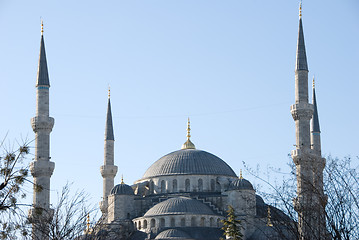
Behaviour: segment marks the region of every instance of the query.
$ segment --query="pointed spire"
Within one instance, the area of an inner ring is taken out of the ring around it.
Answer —
[[[111,107],[110,98],[110,87],[109,89],[108,96],[108,100],[107,117],[106,121],[105,136],[105,140],[114,140],[113,126],[112,119]]]
[[[50,87],[49,80],[47,64],[45,48],[43,33],[43,21],[41,21],[41,36],[40,51],[38,68],[37,79],[36,87],[39,86],[46,86]]]
[[[181,149],[195,149],[195,145],[191,142],[190,137],[191,137],[190,132],[191,128],[190,127],[190,120],[188,117],[187,132],[187,141],[182,145]]]
[[[308,72],[307,60],[305,46],[303,29],[302,22],[302,5],[300,2],[299,13],[299,21],[298,40],[297,44],[296,63],[296,69],[294,70],[307,70]]]
[[[313,91],[312,102],[314,109],[312,121],[312,132],[319,133],[320,133],[319,117],[318,114],[316,98],[315,87],[315,80],[313,76]]]

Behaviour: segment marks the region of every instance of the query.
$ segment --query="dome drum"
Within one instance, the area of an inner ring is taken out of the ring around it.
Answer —
[[[234,181],[237,177],[226,177],[214,175],[178,175],[176,176],[164,176],[154,177],[147,181],[146,179],[149,194],[162,194],[171,193],[194,192],[219,192],[223,191],[227,189],[230,181]],[[137,182],[139,185],[143,182]],[[142,187],[143,191],[146,190]]]

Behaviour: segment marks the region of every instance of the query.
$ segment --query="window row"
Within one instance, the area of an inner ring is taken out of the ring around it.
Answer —
[[[145,220],[141,220],[135,221],[135,225],[136,229],[140,230],[143,229],[159,227],[213,227],[222,227],[221,218],[210,217],[208,221],[207,222],[205,217],[192,217],[189,219],[184,218],[186,217],[171,217],[173,218],[167,219],[168,223],[168,225],[166,225],[166,220],[165,218]],[[156,226],[156,220],[158,221]]]
[[[216,191],[220,191],[220,186],[216,181],[215,179],[210,179],[210,181],[207,186],[206,184],[205,186],[204,182],[201,178],[196,181],[191,180],[189,179],[185,179],[184,182],[184,186],[180,187],[177,179],[169,180],[162,180],[159,182],[158,191],[155,190],[155,185],[153,181],[150,182],[150,191],[153,193],[158,193],[179,192],[192,192],[199,191],[197,192],[209,191],[213,192]]]

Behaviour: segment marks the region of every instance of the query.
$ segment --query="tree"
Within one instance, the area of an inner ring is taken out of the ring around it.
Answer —
[[[0,147],[4,149],[0,157],[0,229],[0,239],[14,239],[15,234],[20,229],[19,214],[23,211],[19,208],[22,204],[19,203],[19,199],[25,198],[26,194],[22,190],[23,185],[27,179],[28,173],[28,169],[24,166],[23,161],[29,153],[29,148],[27,143],[22,144],[14,151],[6,150],[3,146],[4,140],[0,145]]]
[[[321,201],[327,203],[322,205],[326,220],[326,227],[328,235],[331,239],[342,240],[359,239],[359,166],[352,166],[352,159],[348,157],[343,159],[333,158],[329,156],[327,159],[323,174],[324,190],[325,195]],[[295,222],[298,220],[297,212],[293,208],[293,200],[296,196],[296,172],[294,164],[290,161],[291,172],[283,180],[281,184],[272,185],[270,182],[259,177],[250,170],[252,174],[270,186],[272,190],[271,192],[261,192],[261,195],[278,208],[285,213],[285,215],[273,217],[273,227],[277,232],[289,231],[299,240],[299,233],[297,224],[294,225],[284,220],[287,216]],[[314,192],[321,191],[312,186]],[[317,239],[320,239],[320,236],[313,236]]]
[[[89,214],[94,211],[94,207],[91,208],[88,203],[88,195],[83,191],[77,191],[71,196],[70,184],[66,184],[59,195],[57,203],[54,206],[53,204],[51,213],[44,214],[50,216],[47,218],[25,218],[28,220],[24,226],[25,230],[30,236],[31,226],[34,227],[34,226],[42,232],[48,235],[50,240],[72,240],[77,238],[82,235],[86,227],[86,221]],[[40,239],[35,235],[32,239]]]
[[[227,218],[223,220],[222,221],[223,225],[222,230],[224,230],[224,236],[226,236],[226,239],[237,240],[241,240],[243,236],[243,235],[241,232],[241,221],[237,219],[237,216],[235,215],[234,208],[230,205],[229,204],[227,214]]]

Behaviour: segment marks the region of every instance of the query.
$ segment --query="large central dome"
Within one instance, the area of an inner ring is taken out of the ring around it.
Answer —
[[[183,149],[168,154],[164,156],[158,160],[153,164],[148,169],[143,176],[143,179],[153,177],[173,175],[214,175],[229,176],[236,177],[236,175],[229,165],[225,163],[222,159],[212,154],[205,151],[194,149]]]

